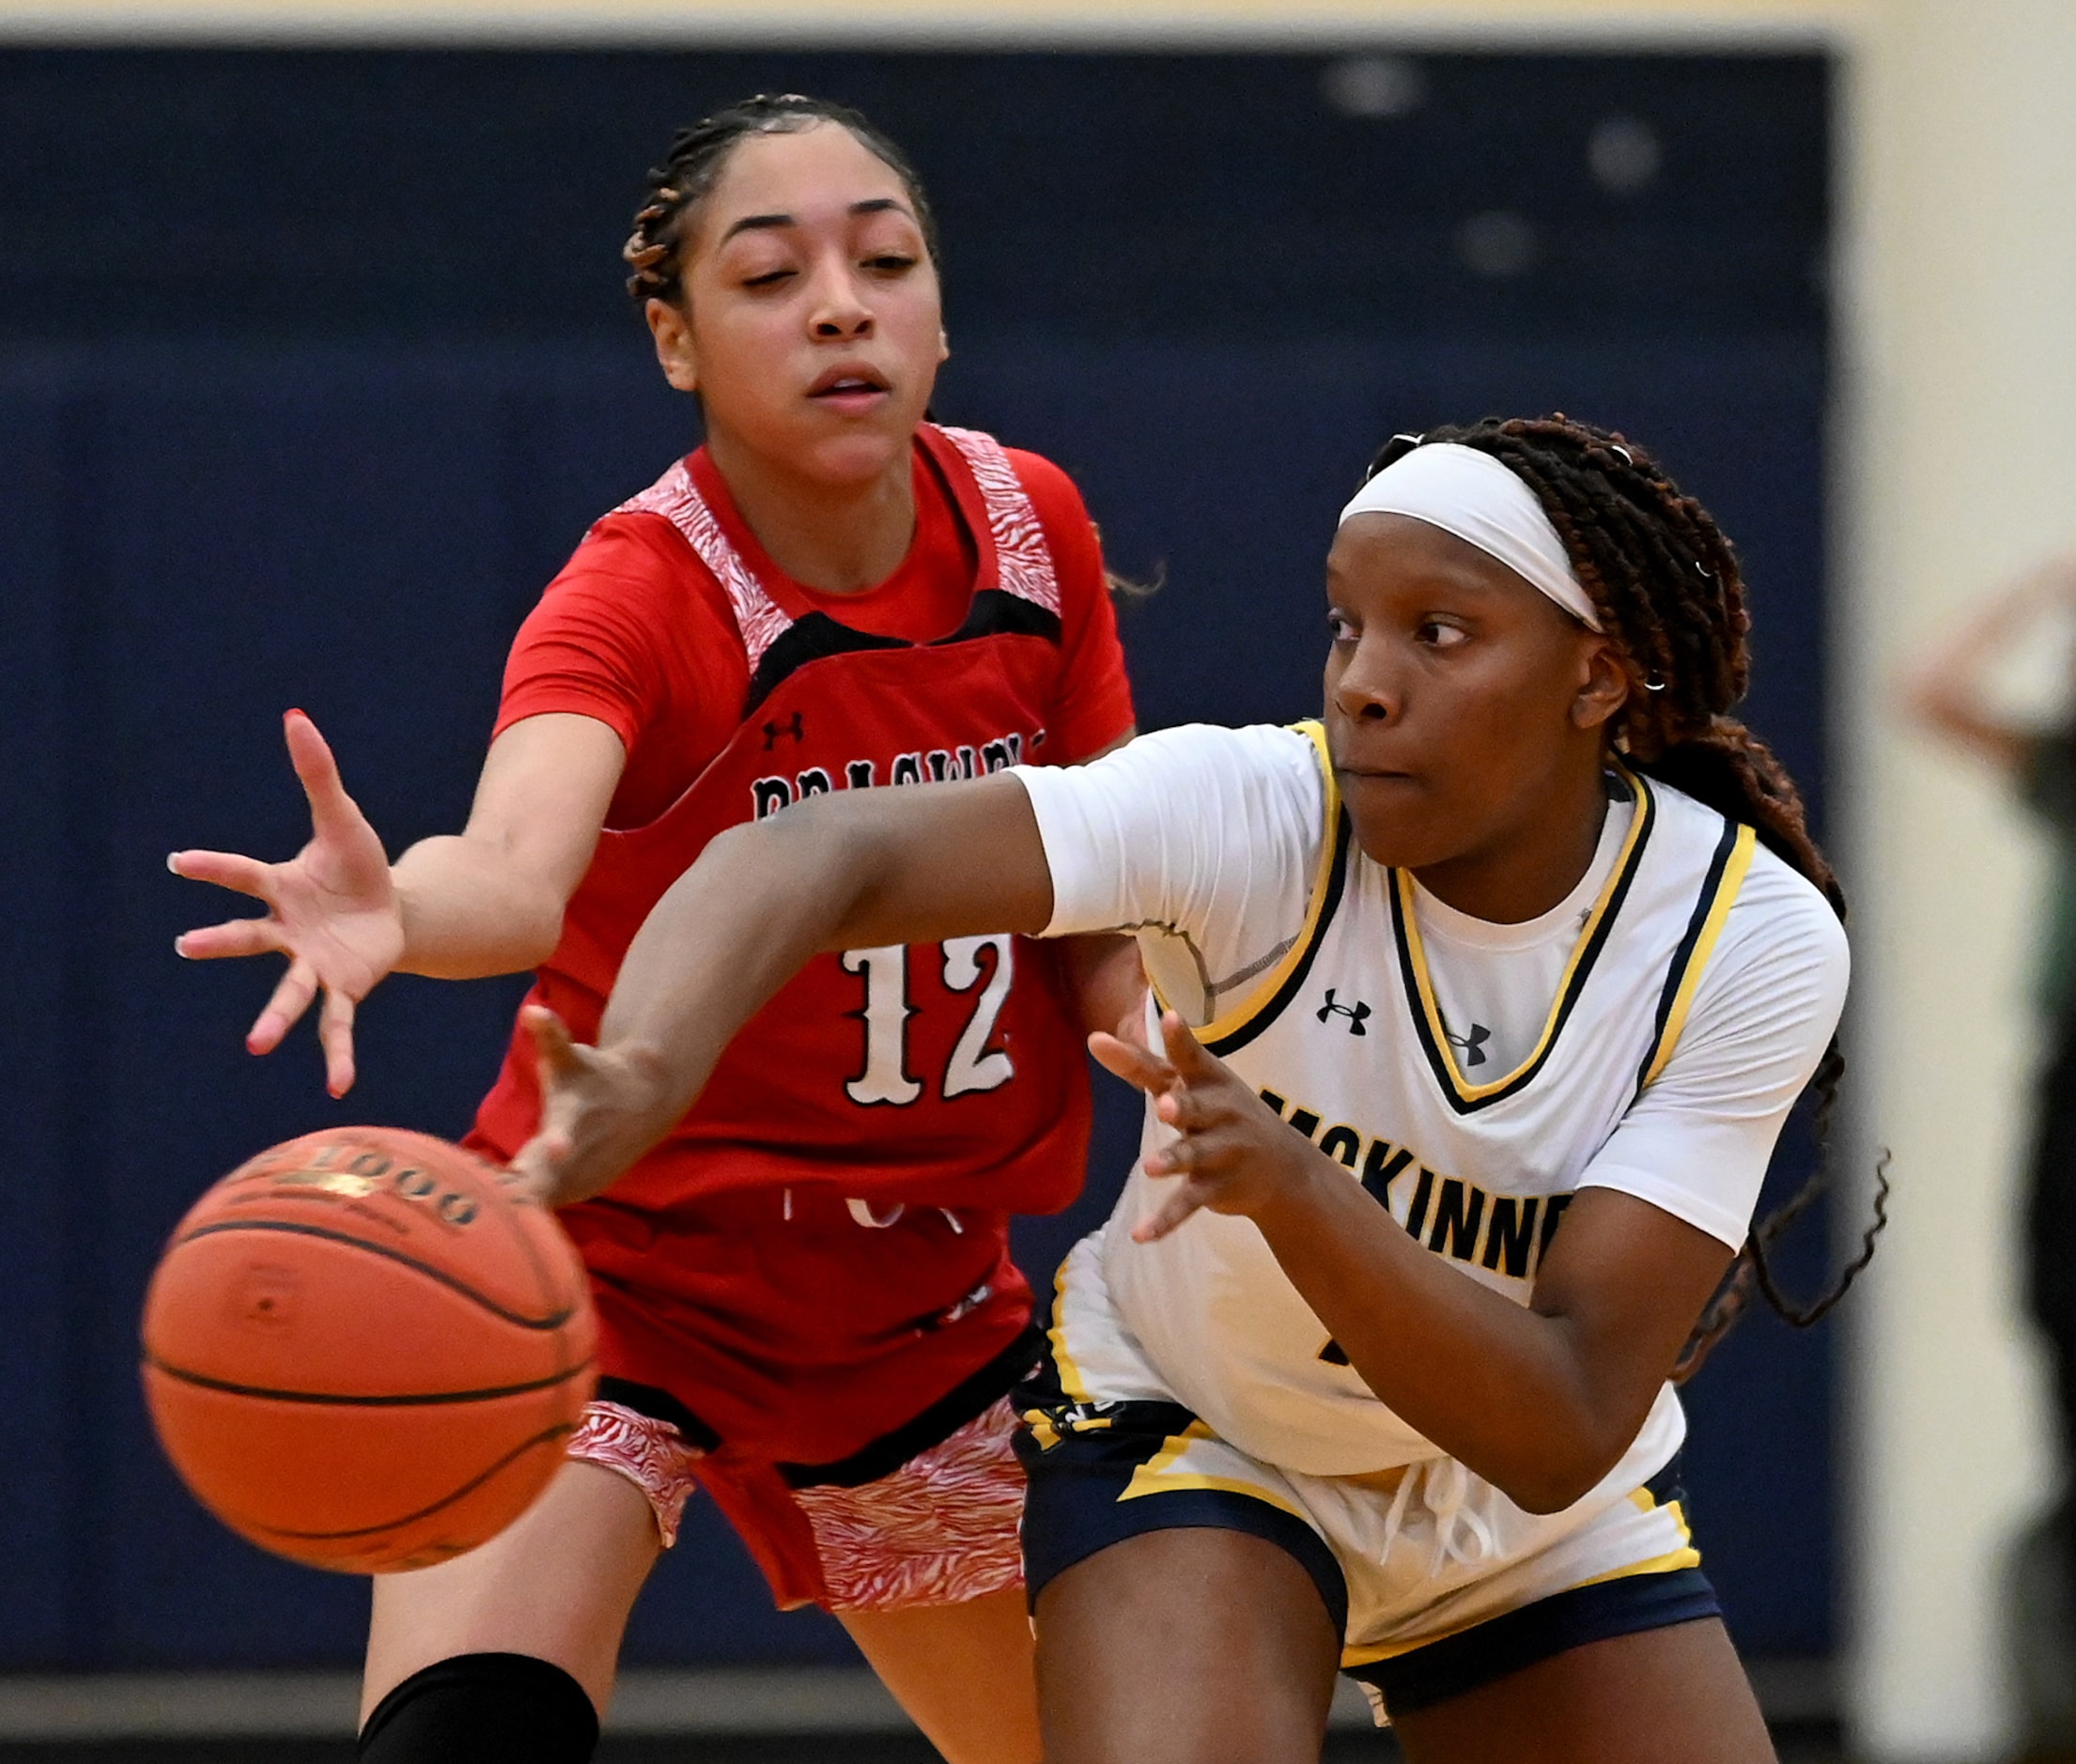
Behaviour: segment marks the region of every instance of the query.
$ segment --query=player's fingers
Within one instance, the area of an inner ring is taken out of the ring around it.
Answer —
[[[1161,1035],[1169,1061],[1186,1082],[1195,1083],[1224,1075],[1226,1069],[1218,1060],[1203,1048],[1184,1018],[1175,1011],[1163,1012],[1160,1022]]]
[[[521,1011],[521,1022],[534,1044],[536,1060],[544,1084],[565,1077],[581,1070],[581,1052],[562,1018],[550,1008],[534,1003]]]
[[[553,1204],[558,1190],[560,1167],[567,1160],[572,1147],[567,1134],[552,1126],[546,1125],[522,1146],[511,1161],[510,1168],[520,1178],[524,1191],[541,1204]]]
[[[284,716],[284,732],[291,762],[308,801],[315,831],[321,837],[335,837],[361,827],[361,812],[344,789],[334,756],[312,720],[301,710],[292,709]]]
[[[354,1084],[356,1074],[353,1044],[353,1029],[356,1008],[353,998],[336,987],[326,987],[319,1014],[318,1034],[326,1063],[328,1092],[335,1098],[343,1096]]]
[[[1149,1244],[1168,1235],[1205,1204],[1210,1191],[1192,1182],[1184,1182],[1159,1190],[1159,1202],[1133,1228],[1132,1238],[1137,1243]]]
[[[270,898],[271,866],[240,854],[206,850],[183,850],[168,854],[167,869],[176,875],[222,887],[255,897]]]
[[[306,960],[293,960],[246,1037],[247,1049],[254,1054],[267,1054],[278,1045],[290,1028],[302,1016],[315,995],[318,984],[315,970]]]
[[[175,939],[176,953],[190,960],[204,960],[287,952],[287,940],[279,923],[269,916],[236,920],[187,932]]]
[[[1192,1091],[1183,1085],[1176,1085],[1157,1095],[1154,1107],[1158,1118],[1180,1132],[1188,1133],[1208,1126],[1216,1117],[1214,1108],[1201,1093]]]
[[[1142,1090],[1155,1092],[1167,1090],[1177,1081],[1174,1069],[1149,1050],[1113,1035],[1098,1031],[1089,1036],[1088,1044],[1092,1056],[1109,1072]]]

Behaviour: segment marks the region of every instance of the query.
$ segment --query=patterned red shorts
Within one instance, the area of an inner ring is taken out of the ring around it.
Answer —
[[[811,1541],[814,1563],[801,1564],[791,1539],[751,1535],[749,1516],[741,1502],[729,1501],[730,1515],[769,1574],[776,1555],[798,1571],[773,1580],[782,1604],[811,1601],[832,1610],[884,1610],[960,1603],[1023,1584],[1018,1529],[1026,1482],[1011,1446],[1018,1423],[1006,1397],[883,1478],[856,1486],[813,1486],[783,1491]],[[671,1424],[612,1402],[592,1403],[567,1448],[570,1457],[614,1470],[635,1483],[649,1499],[664,1547],[674,1544],[686,1503],[699,1481],[702,1454]]]

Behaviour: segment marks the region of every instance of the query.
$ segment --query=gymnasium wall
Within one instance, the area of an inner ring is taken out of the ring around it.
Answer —
[[[15,1416],[0,1522],[0,1668],[323,1663],[354,1657],[364,1589],[274,1564],[221,1532],[178,1491],[149,1443],[131,1365],[137,1298],[163,1233],[203,1184],[259,1145],[333,1120],[308,1039],[260,1063],[238,1041],[271,978],[256,967],[182,966],[170,937],[220,908],[160,865],[176,844],[287,854],[303,834],[276,718],[300,704],[334,739],[350,786],[394,846],[458,823],[493,708],[503,644],[590,518],[647,483],[694,439],[689,410],[661,388],[617,288],[616,251],[645,165],[674,122],[746,90],[810,88],[863,104],[913,150],[942,217],[953,348],[938,412],[1059,457],[1080,480],[1118,567],[1167,584],[1123,620],[1145,721],[1293,718],[1316,704],[1320,569],[1334,512],[1371,449],[1392,430],[1495,410],[1562,408],[1648,440],[1741,542],[1754,584],[1759,667],[1750,717],[1822,801],[1828,66],[1814,54],[1023,54],[0,50],[0,813],[12,838],[0,949],[8,999],[0,1073],[15,1167],[0,1188],[0,1380]],[[1742,1640],[1760,1655],[1821,1656],[1832,1648],[1831,1343],[1755,1319],[1694,1390],[1689,1480],[1703,1542]],[[456,1133],[494,1066],[515,988],[396,982],[363,1013],[364,1078],[346,1113]],[[824,1619],[776,1617],[735,1545],[701,1509],[637,1618],[633,1651],[654,1661],[822,1659],[844,1647]],[[1034,1275],[1100,1210],[1129,1152],[1129,1103],[1113,1095],[1084,1207],[1025,1232]]]

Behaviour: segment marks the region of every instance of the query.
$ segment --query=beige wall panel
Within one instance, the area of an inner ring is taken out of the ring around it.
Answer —
[[[1867,1135],[1895,1148],[1896,1220],[1856,1315],[1858,1491],[1852,1699],[1864,1752],[1875,1760],[1989,1757],[2006,1737],[1998,1574],[2011,1531],[2050,1492],[2033,1353],[2017,1321],[2013,1202],[2027,1088],[2040,1038],[2025,992],[2039,856],[1995,787],[1898,729],[1887,686],[1902,660],[1964,618],[1969,604],[2076,534],[2076,8],[2059,0],[1888,0],[1877,8],[1853,80],[1852,255],[1857,514],[1844,563],[1846,709],[1855,760],[1840,797],[1854,824],[1858,1028]]]

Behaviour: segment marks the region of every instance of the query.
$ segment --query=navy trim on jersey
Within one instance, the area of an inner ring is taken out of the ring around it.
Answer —
[[[1656,1009],[1651,1042],[1637,1070],[1637,1089],[1640,1093],[1663,1044],[1676,998],[1712,914],[1740,833],[1740,824],[1726,818],[1724,829],[1715,848],[1681,940],[1674,952]]]
[[[1625,861],[1613,881],[1591,936],[1573,964],[1543,1039],[1531,1060],[1496,1088],[1471,1098],[1463,1095],[1444,1049],[1433,1033],[1410,947],[1404,911],[1395,873],[1388,890],[1395,945],[1408,1010],[1418,1039],[1442,1096],[1457,1115],[1469,1115],[1520,1093],[1545,1067],[1603,951],[1606,946],[1641,863],[1657,818],[1655,799],[1648,781],[1634,774],[1625,774],[1632,781],[1638,822]]]
[[[1265,1030],[1301,991],[1345,892],[1354,844],[1350,819],[1344,808],[1338,813],[1333,833],[1333,855],[1327,876],[1325,900],[1314,922],[1307,947],[1273,997],[1244,1024],[1226,1036],[1203,1042],[1208,1052],[1222,1057],[1245,1046]]]
[[[1172,1529],[1220,1529],[1256,1536],[1280,1548],[1305,1570],[1318,1589],[1336,1637],[1346,1634],[1348,1596],[1344,1575],[1329,1545],[1306,1521],[1255,1494],[1221,1488],[1177,1488],[1123,1498],[1137,1472],[1199,1419],[1182,1404],[1154,1400],[1131,1400],[1092,1405],[1058,1403],[1026,1413],[1051,1420],[1044,1435],[1032,1425],[1018,1431],[1015,1447],[1029,1479],[1021,1528],[1027,1591],[1032,1608],[1049,1581],[1103,1550],[1137,1536]],[[1019,1400],[1046,1402],[1059,1392],[1049,1363],[1046,1370],[1018,1391]]]

